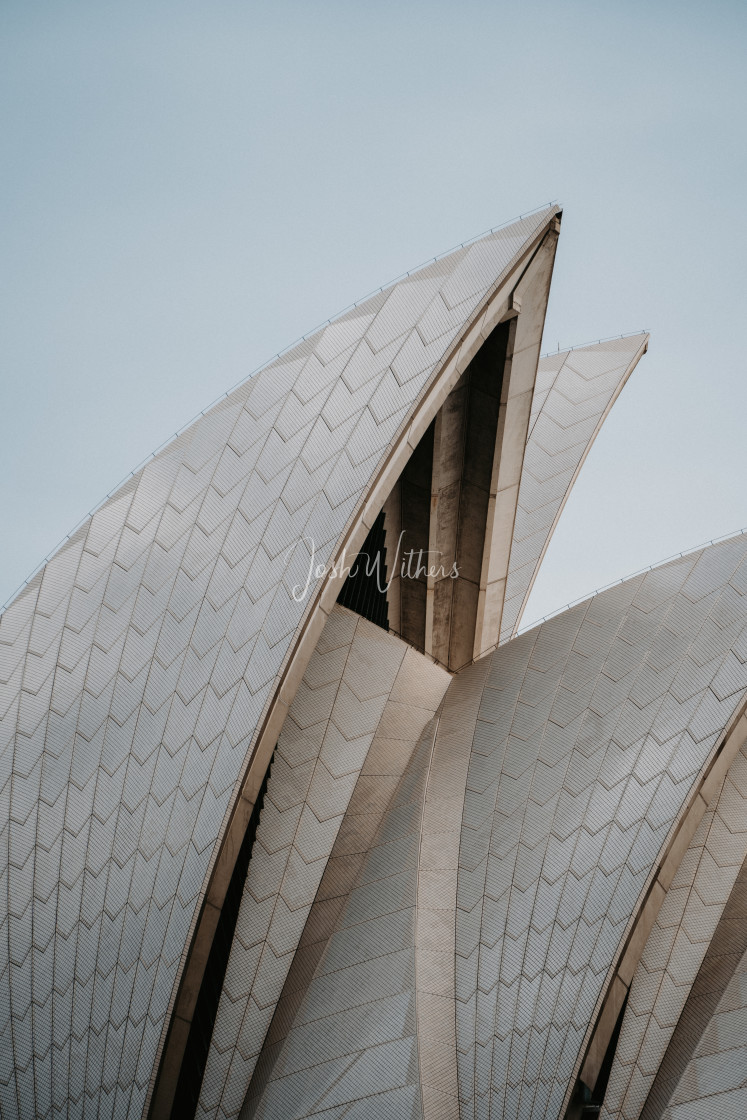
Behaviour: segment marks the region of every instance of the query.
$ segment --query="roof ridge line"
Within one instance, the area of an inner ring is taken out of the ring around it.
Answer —
[[[304,334],[241,378],[184,423],[108,490],[106,494],[78,520],[75,524],[46,554],[30,573],[0,605],[0,616],[32,581],[35,577],[80,528],[151,461],[162,451],[176,440],[195,423],[256,375],[312,336],[356,307],[429,265],[500,230],[559,204],[555,200],[524,212],[433,257],[375,289],[316,326]]]
[[[640,330],[622,333],[591,340],[584,342],[561,348],[558,342],[558,347],[555,352],[551,350],[541,354],[540,359],[557,356],[559,354],[567,354],[577,350],[600,344],[609,341],[614,341],[639,335],[650,335],[651,332],[647,329],[640,329]]]
[[[599,595],[636,577],[659,569],[679,559],[685,558],[714,545],[721,544],[747,534],[747,527],[743,527],[673,554],[659,561],[641,568],[596,589],[527,624],[520,627],[517,631],[515,638],[585,602],[595,598]]]

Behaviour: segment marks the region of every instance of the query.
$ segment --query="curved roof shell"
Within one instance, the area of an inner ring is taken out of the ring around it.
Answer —
[[[528,435],[524,456],[499,640],[506,641],[517,633],[532,588],[553,532],[578,474],[607,415],[648,346],[648,332],[600,342],[545,356],[539,362]]]
[[[285,1025],[278,1028],[247,1092],[242,1117],[299,1119],[337,1108],[346,1115],[558,1117],[564,1115],[579,1076],[592,1086],[650,930],[705,812],[747,740],[747,537],[741,536],[635,577],[523,635],[455,675],[435,722],[427,728],[386,811],[319,960]]]
[[[166,1028],[189,1022],[214,912],[219,911],[237,847],[282,723],[341,584],[335,572],[312,580],[307,597],[300,596],[312,559],[324,566],[357,549],[419,439],[495,324],[512,315],[518,321],[514,392],[515,432],[526,432],[559,211],[551,206],[452,253],[360,304],[266,367],[198,420],[121,488],[81,527],[11,604],[0,619],[2,848],[7,906],[1,940],[4,1049],[14,1060],[1,1094],[7,1110],[32,1101],[37,1114],[94,1107],[135,1116],[148,1106],[158,1064],[178,1060],[178,1040]],[[521,303],[522,281],[545,252],[536,299]],[[85,1056],[95,1035],[104,1051],[101,1079],[86,1073]],[[522,451],[509,463],[518,488]],[[493,581],[501,605],[505,582]]]
[[[336,843],[343,820],[355,819],[356,801],[364,801],[373,774],[397,772],[398,760],[405,760],[438,707],[451,678],[448,673],[394,635],[337,605],[331,614],[309,664],[278,741],[241,902],[200,1095],[199,1117],[237,1114],[244,1097],[300,943],[309,941],[307,920]]]
[[[264,803],[223,986],[197,1116],[365,1114],[370,1102],[420,1119],[558,1107],[578,1072],[591,1078],[615,994],[630,984],[619,949],[646,909],[641,893],[679,819],[694,820],[689,798],[744,691],[741,540],[630,581],[511,643],[561,509],[601,423],[648,343],[644,334],[538,359],[561,212],[550,206],[435,261],[362,302],[278,358],[208,411],[107,500],[41,570],[0,617],[0,866],[4,902],[0,935],[0,1110],[4,1116],[170,1116],[206,965],[238,853]],[[428,574],[415,589],[395,577],[389,591],[390,635],[336,605],[345,573],[384,509],[387,553],[400,530],[454,562],[458,578]],[[537,1041],[540,995],[559,984],[552,1037]]]
[[[746,1068],[739,1049],[745,1045],[740,1015],[719,1013],[719,1004],[724,1003],[724,1011],[735,1011],[743,995],[738,990],[747,943],[746,901],[747,861],[747,745],[743,745],[693,836],[653,926],[633,980],[601,1114],[605,1120],[650,1120],[667,1115],[666,1108],[677,1099],[686,1115],[691,1101],[702,1095],[701,1115],[740,1115],[737,1103]],[[705,1077],[692,1077],[692,1063],[698,1067],[698,1049],[710,1057],[702,1066],[711,1068]],[[714,1078],[713,1072],[720,1067],[723,1073]],[[721,1024],[711,1027],[715,1015]]]

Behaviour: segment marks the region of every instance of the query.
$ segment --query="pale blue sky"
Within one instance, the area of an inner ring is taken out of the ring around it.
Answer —
[[[747,271],[744,217],[747,7],[738,3],[641,3],[333,2],[141,0],[50,3],[6,0],[0,9],[2,284],[0,344],[0,603],[15,589],[59,539],[135,465],[206,404],[318,322],[423,260],[549,199],[564,204],[564,220],[546,331],[546,349],[648,327],[652,346],[615,407],[580,477],[538,582],[526,621],[650,562],[747,524],[747,388],[742,340]]]

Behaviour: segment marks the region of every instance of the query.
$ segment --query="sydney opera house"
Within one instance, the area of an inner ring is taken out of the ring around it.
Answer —
[[[539,357],[561,213],[551,205],[455,250],[366,299],[267,365],[201,416],[108,499],[26,585],[0,617],[0,921],[0,1116],[11,1118],[319,1120],[693,1120],[747,1116],[747,539],[741,535],[647,571],[521,632],[522,614],[563,505],[603,420],[648,346],[645,333]]]

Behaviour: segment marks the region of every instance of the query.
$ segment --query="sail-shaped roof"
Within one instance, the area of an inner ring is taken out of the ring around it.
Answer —
[[[242,1118],[302,1120],[318,1115],[442,1117],[564,1117],[579,1075],[592,1088],[650,928],[686,854],[710,798],[720,790],[727,772],[739,781],[747,724],[747,537],[742,535],[624,582],[509,642],[453,677],[436,720],[426,727],[338,912],[327,943],[290,1014],[268,1043],[265,1068],[249,1087]],[[725,837],[711,846],[726,868],[711,888],[725,903],[745,846],[742,825],[731,862]],[[685,1054],[679,1039],[679,1072],[692,1060],[708,1067],[706,1045]],[[743,954],[741,948],[718,994],[725,993]],[[726,1043],[710,1049],[720,1055],[735,1041],[734,1025]],[[734,912],[741,917],[745,901],[740,894]]]
[[[528,436],[524,457],[499,640],[505,641],[516,633],[538,571],[566,500],[606,416],[648,346],[649,334],[644,332],[544,356],[539,363]]]
[[[0,849],[6,904],[0,948],[1,1005],[8,1009],[1,1048],[14,1062],[1,1089],[4,1109],[19,1101],[40,1115],[75,1107],[136,1116],[148,1106],[158,1063],[178,1061],[179,1031],[194,1010],[194,987],[211,937],[211,914],[221,907],[237,845],[289,704],[339,589],[339,579],[314,574],[304,595],[311,563],[325,571],[347,548],[355,552],[421,435],[495,323],[513,311],[512,293],[548,238],[556,240],[558,208],[549,207],[502,228],[412,274],[352,309],[260,371],[198,420],[113,495],[66,543],[11,604],[0,619],[2,751],[0,755],[3,833]],[[546,285],[531,330],[541,333]]]

